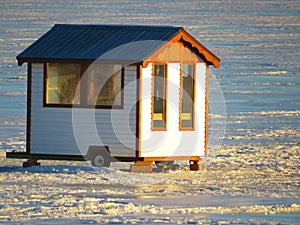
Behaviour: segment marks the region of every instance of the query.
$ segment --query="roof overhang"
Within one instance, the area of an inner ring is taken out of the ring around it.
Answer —
[[[98,60],[104,63],[109,61],[116,63],[125,62],[129,64],[134,62],[146,64],[151,61],[155,61],[157,55],[163,50],[168,48],[168,46],[173,44],[182,46],[187,50],[193,53],[208,65],[212,65],[216,68],[220,68],[220,59],[206,48],[181,27],[153,26],[129,26],[125,25],[121,26],[109,25],[110,26],[98,25],[55,25],[54,27],[35,42],[21,53],[17,57],[18,64],[21,65],[25,62],[32,63],[62,62],[89,63]],[[178,57],[175,53],[175,57],[169,57],[170,61]],[[102,35],[105,31],[107,36]]]
[[[29,59],[17,59],[18,61],[18,65],[21,66],[22,66],[22,64],[26,62],[29,63],[43,63],[41,64],[48,63],[72,63],[77,64],[75,63],[82,64],[91,64],[97,62],[97,63],[108,64],[118,64],[127,65],[138,64],[142,63],[142,61],[132,60],[125,60],[120,59],[116,60],[110,59],[68,59],[50,58],[33,58]]]

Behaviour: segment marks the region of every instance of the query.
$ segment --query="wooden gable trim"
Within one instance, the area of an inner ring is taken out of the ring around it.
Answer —
[[[141,137],[142,127],[141,129],[142,123],[142,103],[141,105],[142,99],[142,64],[138,64],[137,66],[137,70],[136,93],[136,157],[141,157],[141,148],[142,144]]]
[[[142,66],[145,68],[151,61],[155,61],[164,50],[166,48],[170,47],[169,45],[175,44],[189,49],[193,52],[199,57],[204,60],[206,64],[211,65],[212,65],[216,68],[220,68],[220,59],[210,51],[201,44],[199,42],[183,29],[182,30],[169,40],[163,45],[143,61]]]
[[[205,145],[204,151],[204,155],[207,156],[208,156],[208,148],[209,134],[208,130],[209,122],[209,97],[208,99],[209,91],[209,69],[207,65],[206,70],[206,74],[205,91],[205,140],[204,147]]]
[[[171,39],[170,42],[187,42],[192,45],[191,46],[192,49],[196,48],[199,52],[199,53],[203,55],[208,62],[213,65],[214,65],[215,68],[219,68],[220,66],[220,59],[205,47],[200,43],[193,37],[187,32],[183,29],[181,31]]]

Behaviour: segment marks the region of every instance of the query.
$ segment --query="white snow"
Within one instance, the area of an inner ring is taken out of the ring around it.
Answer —
[[[280,1],[182,1],[178,0],[166,1],[116,1],[67,0],[62,1],[11,0],[1,2],[0,27],[1,60],[0,65],[0,224],[184,224],[300,224],[300,166],[299,79],[299,17],[300,5],[298,0]],[[95,170],[85,162],[55,161],[41,161],[42,166],[25,169],[21,167],[23,160],[5,159],[5,151],[25,151],[26,91],[27,70],[25,65],[18,67],[15,57],[29,45],[52,27],[55,23],[106,24],[158,24],[183,26],[204,45],[221,58],[221,68],[217,70],[212,69],[210,76],[210,103],[220,101],[213,92],[218,85],[222,86],[227,108],[227,115],[217,112],[212,112],[210,123],[211,138],[209,145],[211,158],[206,159],[206,170],[197,172],[188,171],[186,163],[181,165],[180,169],[164,173],[141,174],[128,172],[130,163],[113,163],[112,168]],[[227,126],[224,141],[222,128],[227,118]]]
[[[299,195],[300,173],[299,167],[300,147],[299,142],[290,142],[257,144],[251,143],[232,145],[224,144],[207,168],[203,171],[194,172],[188,171],[187,164],[181,164],[180,169],[164,173],[155,171],[151,174],[129,173],[130,163],[113,163],[111,168],[94,169],[86,162],[56,161],[41,161],[42,167],[21,168],[23,160],[5,159],[4,151],[0,153],[0,162],[0,222],[19,223],[49,224],[63,221],[67,224],[81,223],[120,224],[133,223],[152,224],[162,224],[166,223],[177,224],[187,223],[194,224],[221,222],[241,223],[253,221],[275,221],[279,220],[283,223],[298,222],[300,217],[300,200]],[[295,132],[293,137],[299,140],[300,132]],[[284,129],[277,133],[285,135]]]

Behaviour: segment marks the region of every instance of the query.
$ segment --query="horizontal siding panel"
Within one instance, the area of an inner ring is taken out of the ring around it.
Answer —
[[[124,80],[126,81],[127,80],[135,80],[136,76],[136,75],[135,71],[125,71],[125,76]]]
[[[44,71],[42,70],[33,70],[32,73],[32,78],[35,80],[32,80],[32,82],[37,83],[43,83],[44,73]]]
[[[136,82],[136,75],[135,74],[131,76],[125,75],[126,76],[127,76],[124,80],[125,87],[132,87],[130,86],[134,87]]]
[[[126,98],[124,100],[126,101],[135,102],[136,98],[134,97],[136,97],[136,93],[134,93],[135,91],[135,89],[131,89],[133,90],[127,91],[125,93]]]
[[[44,129],[50,129],[49,125],[51,124],[52,129],[57,129],[55,130],[66,128],[71,128],[90,129],[90,127],[94,126],[92,122],[91,125],[87,124],[79,123],[81,124],[75,123],[73,125],[71,121],[69,122],[64,121],[60,123],[56,121],[50,123],[39,121],[32,121],[32,126],[36,126],[37,127],[41,126],[41,127],[45,126],[46,128]],[[99,128],[97,129],[103,129],[103,128],[107,129],[111,129],[114,128],[118,130],[121,130],[126,128],[129,126],[133,126],[136,124],[132,121],[131,123],[121,123],[123,124],[117,123],[113,123],[113,125],[110,123],[105,123],[107,124],[101,123],[103,124],[98,123],[94,125],[97,127]]]
[[[76,144],[70,145],[72,144],[58,143],[51,143],[39,142],[41,143],[36,142],[36,143],[31,145],[35,150],[35,152],[39,151],[40,152],[45,151],[43,150],[48,149],[51,151],[71,151],[78,152],[80,151],[77,145]],[[110,150],[115,149],[121,149],[126,150],[135,151],[135,149],[130,149],[125,146],[124,145],[113,142],[111,144],[109,143],[106,144],[109,146]],[[87,152],[89,146],[93,146],[89,144],[86,144],[87,148],[82,150]]]
[[[50,127],[44,127],[32,129],[36,132],[32,132],[32,134],[36,134],[38,137],[43,135],[47,136],[48,135],[55,134],[64,137],[64,133],[70,133],[70,137],[74,137],[74,134],[78,135],[82,134],[82,136],[91,135],[95,134],[91,129],[87,128],[84,129],[80,127],[78,128],[74,127],[74,132],[72,127],[66,127],[56,128],[52,126]],[[113,136],[116,134],[118,135],[122,135],[129,137],[127,138],[132,138],[132,133],[135,134],[135,130],[130,130],[130,128],[126,127],[119,127],[114,130],[113,131],[111,127],[102,127],[97,129],[97,131],[98,135],[102,137],[106,135]]]
[[[68,127],[55,128],[54,126],[49,127],[43,126],[39,126],[41,127],[38,127],[32,131],[32,134],[37,134],[38,136],[43,135],[47,135],[60,134],[61,137],[69,136],[73,137],[75,135],[73,134],[84,136],[91,135],[97,132],[93,130],[88,127],[75,127],[73,133],[73,127],[70,126]],[[120,128],[113,129],[112,127],[108,128],[99,128],[98,126],[97,131],[98,135],[102,137],[107,136],[124,135],[124,137],[129,137],[133,134],[136,132],[128,127]]]
[[[31,153],[34,154],[45,154],[62,155],[76,155],[81,156],[82,154],[79,150],[69,149],[65,149],[67,148],[53,146],[49,148],[50,147],[39,148],[38,146],[36,149],[35,145],[32,149]]]
[[[79,115],[75,113],[72,117],[72,115],[71,113],[53,112],[47,112],[47,110],[40,110],[36,109],[32,111],[32,114],[35,114],[35,116],[46,117],[44,118],[51,117],[56,117],[68,119],[69,118],[78,121],[87,121],[92,119],[97,121],[98,120],[109,120],[120,121],[120,122],[125,120],[129,118],[129,119],[135,116],[135,108],[133,108],[133,109],[125,111],[121,114],[118,115],[118,114],[113,113],[112,115],[108,114],[98,114],[94,116],[92,114],[91,116],[87,114],[88,115]],[[129,111],[130,113],[127,112]]]
[[[32,67],[37,68],[43,68],[44,64],[38,63],[34,63],[33,62]]]
[[[32,103],[37,102],[42,102],[43,100],[43,96],[42,91],[34,89],[36,90],[32,91],[32,97],[35,97],[32,99]]]
[[[69,147],[71,146],[60,145],[54,144],[56,145],[50,144],[46,145],[42,143],[38,143],[37,145],[31,145],[31,153],[40,154],[58,154],[79,155],[86,155],[88,151],[88,146],[91,146],[86,144],[86,148],[82,148],[80,152],[79,148],[77,146]],[[135,155],[135,149],[126,148],[121,145],[111,144],[107,144],[110,150],[112,156],[121,156],[134,157]]]
[[[44,65],[43,64],[39,64],[37,67],[37,64],[32,64],[32,74],[39,75],[43,75],[43,73],[42,73],[44,70]]]
[[[43,95],[41,95],[35,94],[34,97],[36,98],[32,99],[31,103],[32,105],[33,106],[41,106],[42,108],[43,104]]]
[[[124,106],[125,108],[131,110],[129,111],[133,111],[134,110],[135,112],[136,107],[135,109],[135,104],[138,102],[135,101],[131,101],[129,102],[125,102]]]
[[[44,83],[42,82],[32,82],[32,84],[34,88],[33,90],[32,88],[32,93],[33,93],[38,90],[38,91],[43,90],[43,87]]]
[[[125,67],[125,72],[136,72],[137,68],[136,66],[129,66]]]
[[[89,136],[87,135],[82,136],[78,135],[77,137],[77,141],[80,141],[80,144],[88,143],[86,144],[98,143],[100,140],[102,143],[109,144],[130,144],[135,143],[132,137],[132,139],[128,139],[126,135],[124,133],[123,138],[119,134],[117,139],[114,135],[107,135],[104,137],[102,134],[100,137],[92,138],[94,135]],[[48,144],[57,144],[61,143],[66,146],[68,146],[72,145],[72,143],[76,144],[76,141],[75,136],[68,135],[59,137],[53,133],[51,136],[51,134],[43,135],[36,134],[32,134],[32,138],[36,141],[33,143],[40,143],[40,142]]]
[[[32,97],[31,102],[32,106],[31,113],[31,147],[32,153],[49,154],[78,154],[78,148],[73,129],[76,129],[77,135],[83,134],[80,137],[80,146],[88,146],[99,141],[91,139],[94,135],[88,124],[95,122],[97,129],[99,135],[102,143],[110,147],[111,152],[125,156],[135,156],[135,141],[135,135],[131,132],[135,132],[136,118],[135,120],[136,109],[135,105],[136,97],[136,86],[131,82],[136,80],[136,66],[126,67],[124,83],[125,88],[124,97],[124,110],[96,109],[65,108],[43,107],[43,99],[44,71],[43,64],[33,64],[32,71]],[[95,121],[91,121],[91,113],[94,117]],[[131,148],[124,146],[129,145]]]
[[[41,109],[36,108],[32,110],[33,114],[35,112],[42,115],[43,116],[47,117],[50,116],[57,116],[67,118],[71,118],[73,117],[77,119],[83,119],[87,118],[87,119],[91,118],[100,119],[108,119],[112,118],[121,120],[129,117],[127,116],[130,115],[134,115],[135,111],[131,110],[129,112],[129,110],[117,112],[99,113],[98,112],[95,114],[87,113],[83,113],[81,112],[80,114],[77,112],[75,110],[73,114],[72,111],[59,111],[59,108],[56,112],[56,110],[49,110],[49,108],[45,108]]]
[[[32,80],[32,84],[36,84],[43,85],[44,83],[43,78],[44,77],[40,75],[38,76],[33,74],[32,78],[35,80]],[[41,73],[43,73],[42,71]],[[41,85],[40,87],[42,87]],[[41,80],[38,80],[39,79]]]
[[[42,151],[46,149],[50,149],[48,150],[54,149],[69,150],[67,149],[74,151],[79,151],[79,149],[76,143],[67,143],[51,142],[48,143],[44,142],[34,142],[36,143],[31,145],[34,149],[38,149],[36,150],[37,152],[39,148],[41,152]]]
[[[34,73],[32,77],[33,81],[32,79],[32,84],[36,84],[43,85],[44,83],[43,79],[43,75],[34,75]],[[43,73],[42,71],[41,73]],[[41,85],[40,87],[42,87]]]
[[[33,85],[32,88],[34,88],[31,93],[32,93],[32,95],[33,99],[32,100],[38,96],[43,96],[43,88],[37,87],[35,86],[39,86],[44,84],[36,84],[38,85]],[[38,100],[40,100],[44,99],[42,98],[40,99]]]
[[[125,69],[125,74],[128,76],[135,76],[136,74],[137,69],[135,68],[131,69]]]
[[[41,149],[41,151],[46,148],[51,149],[57,149],[72,150],[70,151],[79,149],[75,141],[74,142],[58,141],[53,141],[40,139],[35,141],[35,142],[31,144],[31,147],[34,147],[34,149]],[[88,149],[88,146],[92,146],[96,143],[102,143],[103,146],[109,146],[111,150],[112,149],[117,148],[115,149],[120,149],[135,150],[134,147],[135,143],[133,142],[117,142],[113,139],[109,140],[102,140],[101,138],[101,142],[97,141],[92,142],[92,141],[81,142],[79,146],[85,146],[87,147],[82,147],[82,150],[85,151]]]
[[[135,100],[136,93],[135,92],[136,89],[135,88],[127,87],[126,86],[125,93],[124,91],[126,98],[125,96],[124,100]]]
[[[32,140],[45,140],[46,142],[46,139],[50,141],[51,140],[56,142],[61,139],[63,139],[63,142],[70,142],[71,140],[75,140],[75,136],[74,134],[70,132],[70,134],[62,136],[62,132],[54,131],[49,131],[47,132],[42,130],[42,131],[37,132],[33,132],[31,136],[32,136]],[[134,143],[132,140],[135,136],[131,134],[131,139],[129,135],[130,134],[123,132],[125,133],[118,133],[116,134],[118,138],[120,138],[122,142],[127,143]],[[102,133],[98,135],[101,140],[109,140],[114,141],[112,140],[118,141],[118,140],[115,136],[115,134],[107,133]],[[91,137],[88,137],[89,133],[85,133],[85,135],[76,134],[77,136],[80,140],[84,140],[86,139],[91,140]],[[94,136],[94,134],[90,132],[90,136]],[[98,138],[99,137],[95,138],[98,139]]]
[[[81,151],[77,148],[69,149],[64,146],[57,146],[53,145],[51,146],[47,145],[49,146],[32,146],[32,150],[31,153],[34,154],[46,154],[65,155],[81,155],[85,156],[86,155],[88,151],[88,146],[86,149],[82,149]],[[111,155],[116,157],[118,156],[131,157],[135,157],[135,150],[134,150],[119,146],[115,145],[117,146],[111,146],[109,147],[111,154]]]
[[[33,146],[37,149],[42,146],[48,148],[58,147],[64,149],[72,149],[76,150],[79,149],[76,143],[77,142],[62,142],[58,141],[54,142],[49,142],[51,141],[46,142],[45,140],[36,141],[36,142],[31,145],[32,146]],[[103,145],[107,145],[107,146],[116,148],[121,149],[128,149],[130,148],[126,147],[126,144],[132,144],[130,143],[125,143],[117,142],[114,140],[107,140],[106,142],[102,141]],[[81,146],[87,146],[88,149],[88,146],[93,146],[95,142],[83,142],[82,141]],[[99,143],[98,141],[97,143]],[[134,150],[133,148],[132,150]]]
[[[56,124],[59,128],[59,126],[63,126],[69,124],[70,127],[74,127],[72,126],[79,127],[86,127],[90,125],[88,124],[96,124],[96,126],[100,126],[105,125],[105,126],[109,125],[118,126],[118,125],[123,126],[128,124],[133,125],[135,124],[135,118],[131,117],[122,119],[113,119],[113,121],[110,120],[110,118],[106,119],[98,119],[94,120],[86,118],[86,119],[82,118],[78,118],[73,120],[69,117],[60,117],[54,118],[50,116],[46,117],[48,119],[46,120],[45,121],[45,117],[41,115],[37,114],[31,114],[36,117],[33,121],[32,119],[32,125],[52,125]]]
[[[32,89],[32,94],[36,93],[43,94],[43,92],[39,92],[43,90],[43,83],[32,83],[34,89]]]

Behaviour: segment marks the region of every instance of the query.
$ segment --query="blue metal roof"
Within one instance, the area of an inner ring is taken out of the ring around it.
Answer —
[[[17,60],[20,65],[25,62],[31,62],[35,60],[94,60],[96,59],[107,60],[142,61],[148,57],[152,53],[164,44],[175,35],[182,30],[182,27],[162,26],[150,26],[128,25],[75,25],[57,24],[39,39],[17,56]]]

